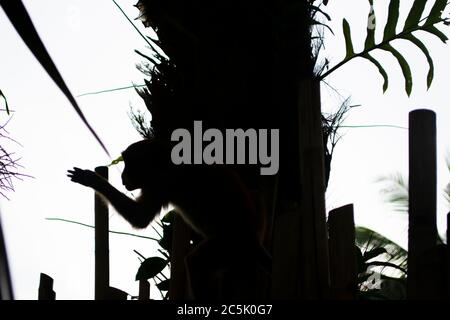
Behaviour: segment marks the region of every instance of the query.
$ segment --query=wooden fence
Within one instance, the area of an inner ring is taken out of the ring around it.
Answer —
[[[342,300],[357,300],[358,284],[357,249],[355,243],[355,230],[353,205],[348,205],[331,211],[327,220],[328,234],[321,231],[322,209],[314,205],[314,198],[319,202],[321,197],[315,197],[313,192],[323,192],[319,182],[323,180],[320,175],[315,184],[311,182],[310,198],[311,202],[308,206],[300,208],[300,216],[297,207],[283,208],[284,214],[278,216],[274,224],[273,241],[273,274],[272,289],[268,297],[285,299],[310,298],[328,298]],[[436,189],[437,185],[436,156],[436,117],[434,112],[429,110],[416,110],[409,114],[409,211],[407,299],[433,299],[450,297],[450,267],[447,261],[450,261],[450,250],[448,245],[438,244],[438,237],[436,221]],[[318,147],[313,140],[303,144],[311,147],[304,152],[311,158]],[[183,248],[186,244],[186,237],[177,237],[174,242],[174,248]],[[185,290],[172,284],[171,288],[177,287],[177,294],[171,298],[185,298],[184,294]],[[315,123],[313,114],[303,123]],[[182,262],[182,253],[172,265]],[[185,281],[184,277],[178,284],[183,288]],[[310,177],[302,177],[306,181],[315,181]],[[447,230],[450,230],[450,217],[447,223]],[[304,241],[310,243],[309,247],[305,248]],[[315,171],[321,171],[319,164]],[[305,267],[304,263],[310,263],[309,267]],[[327,252],[323,253],[323,248],[327,248]]]
[[[429,110],[415,110],[410,113],[409,118],[409,214],[407,299],[441,299],[450,297],[450,251],[449,246],[438,242],[438,237],[436,217],[437,184],[436,153],[436,116],[434,112]],[[353,208],[349,206],[331,211],[328,219],[331,273],[331,290],[335,299],[355,299],[357,282],[355,247],[353,216]],[[450,223],[450,218],[447,218],[447,240],[449,235]]]

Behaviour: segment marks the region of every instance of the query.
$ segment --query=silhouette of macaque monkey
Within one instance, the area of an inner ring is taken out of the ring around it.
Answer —
[[[261,245],[264,226],[264,215],[258,212],[252,198],[239,177],[231,168],[223,165],[202,166],[190,165],[177,166],[172,163],[168,146],[155,139],[139,141],[129,146],[122,154],[125,165],[122,175],[122,182],[128,191],[141,189],[141,195],[137,200],[133,200],[113,187],[109,182],[92,171],[75,168],[67,172],[72,181],[94,189],[105,197],[119,213],[135,228],[144,228],[148,226],[163,207],[172,204],[194,231],[200,234],[205,239],[186,258],[188,277],[192,298],[207,300],[231,297],[254,298],[254,291],[257,287],[258,278],[249,284],[246,290],[237,287],[237,282],[231,285],[230,281],[217,280],[226,273],[236,281],[240,281],[236,274],[242,275],[246,269],[253,274],[255,268],[266,270],[270,268],[270,259]]]

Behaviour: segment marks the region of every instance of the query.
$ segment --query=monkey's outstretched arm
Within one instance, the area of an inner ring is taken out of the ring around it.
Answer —
[[[145,204],[131,199],[111,185],[109,182],[94,172],[89,170],[83,170],[75,167],[73,170],[68,170],[68,176],[72,181],[94,189],[105,197],[117,211],[122,216],[133,226],[137,228],[145,228],[153,219],[156,214],[158,209],[154,210],[150,210]]]

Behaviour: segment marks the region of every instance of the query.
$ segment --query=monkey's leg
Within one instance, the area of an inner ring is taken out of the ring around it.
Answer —
[[[240,300],[245,299],[264,299],[268,287],[270,272],[270,258],[264,250],[259,244],[243,241],[234,241],[227,239],[210,239],[203,242],[186,257],[186,265],[191,298],[210,301],[231,300],[236,299]]]

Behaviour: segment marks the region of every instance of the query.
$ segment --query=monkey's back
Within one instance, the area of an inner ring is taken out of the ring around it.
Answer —
[[[173,192],[175,196],[172,204],[179,209],[185,220],[191,225],[193,229],[207,238],[226,237],[238,239],[245,239],[254,240],[259,238],[264,224],[264,215],[256,209],[255,201],[237,173],[230,168],[223,165],[201,166],[190,165],[176,168],[173,184]]]

